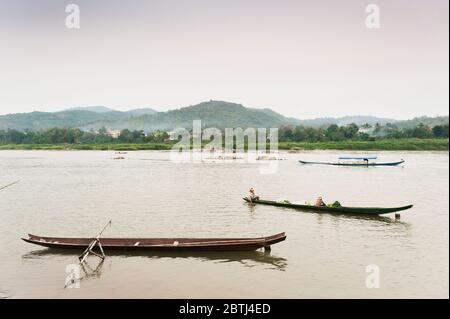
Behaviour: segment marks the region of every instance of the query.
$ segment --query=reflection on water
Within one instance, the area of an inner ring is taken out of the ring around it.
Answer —
[[[256,205],[252,203],[248,203],[244,202],[243,205],[247,206],[249,213],[254,214],[256,211]]]
[[[269,265],[271,269],[283,271],[287,266],[287,259],[272,255],[270,251],[263,251],[221,252],[150,252],[128,251],[114,251],[108,250],[107,257],[141,257],[155,259],[163,258],[176,259],[191,258],[203,261],[212,261],[216,263],[238,263],[246,267],[255,267],[259,265]],[[42,249],[29,252],[22,256],[23,259],[41,259],[48,256],[78,256],[74,251],[61,249]],[[89,273],[95,272],[88,266]]]
[[[105,259],[100,259],[95,266],[91,266],[88,260],[86,260],[76,266],[72,264],[69,266],[75,266],[75,268],[71,267],[69,268],[70,272],[66,267],[66,274],[68,271],[69,275],[66,278],[66,283],[64,288],[79,288],[82,281],[93,279],[99,279],[102,274],[102,269],[105,262]]]
[[[86,261],[82,263],[80,263],[81,268],[84,274],[84,276],[82,276],[82,279],[95,278],[100,278],[100,277],[102,273],[102,268],[105,262],[105,260],[104,259],[100,259],[94,269],[89,263],[89,261]]]

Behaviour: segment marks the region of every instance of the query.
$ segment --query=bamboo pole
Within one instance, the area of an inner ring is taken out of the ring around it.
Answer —
[[[100,237],[109,225],[110,226],[112,221],[110,220],[103,228],[100,232],[95,238],[88,246],[84,252],[79,256],[80,264],[82,264],[86,259],[89,254],[90,253],[102,259],[106,258],[106,256],[100,243]],[[96,244],[98,244],[102,255],[100,255],[94,252],[93,249],[94,248]]]

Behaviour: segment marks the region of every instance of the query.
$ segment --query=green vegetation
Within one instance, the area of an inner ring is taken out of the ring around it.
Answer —
[[[278,127],[282,125],[299,123],[294,119],[289,119],[273,111],[247,108],[239,104],[220,101],[207,101],[199,104],[165,112],[159,112],[155,114],[133,117],[117,123],[98,122],[94,124],[89,125],[89,128],[97,129],[102,126],[105,126],[119,129],[126,128],[137,130],[151,131],[158,130],[171,130],[178,127],[182,127],[188,129],[192,129],[193,121],[201,119],[201,123],[203,127],[215,127],[221,129],[228,127],[240,127],[244,128],[251,127]]]
[[[388,150],[423,151],[449,151],[449,145],[448,139],[424,139],[411,138],[407,139],[382,139],[374,141],[353,141],[331,142],[280,142],[278,146],[280,150],[357,150],[362,150],[366,151],[373,150]],[[142,143],[138,144],[134,143],[122,144],[123,143],[100,144],[0,144],[0,150],[103,150],[126,151],[151,150],[171,150],[176,142],[166,142],[162,143]]]
[[[420,123],[417,126],[409,128],[400,128],[397,126],[389,123],[383,126],[379,124],[373,126],[366,124],[360,127],[353,123],[345,126],[340,126],[333,124],[325,128],[318,128],[299,126],[294,127],[290,126],[280,127],[278,136],[280,141],[289,142],[324,142],[361,141],[375,141],[378,139],[394,139],[417,138],[421,139],[444,138],[449,138],[449,128],[448,123],[443,125],[437,125],[433,127]]]
[[[417,151],[449,151],[449,144],[448,139],[425,139],[409,138],[407,139],[381,139],[373,141],[352,141],[330,142],[279,142],[279,149],[286,150],[359,150],[363,151],[376,150],[394,150]]]
[[[165,112],[157,112],[151,109],[139,109],[122,112],[100,107],[74,108],[60,112],[36,112],[16,114],[11,114],[0,116],[0,129],[14,129],[22,131],[27,130],[37,131],[54,127],[67,128],[79,128],[85,130],[98,130],[102,127],[117,130],[125,129],[136,130],[143,130],[147,132],[162,130],[169,131],[177,127],[192,128],[193,120],[202,119],[202,126],[219,128],[232,127],[277,127],[288,124],[300,124],[299,120],[287,118],[269,109],[257,109],[247,108],[239,104],[220,101],[208,101],[199,104]]]
[[[343,126],[333,124],[325,127],[285,126],[280,126],[278,133],[279,149],[289,150],[294,149],[307,149],[370,150],[448,150],[449,123],[436,125],[432,127],[422,123],[412,127],[405,127],[401,128],[393,124],[388,123],[384,125],[376,124],[372,126],[366,123],[360,127],[353,123]],[[170,140],[167,131],[157,131],[147,134],[142,130],[132,130],[124,129],[113,134],[104,127],[96,131],[84,131],[78,128],[56,128],[34,131],[29,130],[21,131],[13,129],[0,130],[0,149],[35,149],[58,150],[169,150],[175,145],[176,141]],[[210,141],[204,141],[205,146]],[[222,137],[226,136],[222,130]]]
[[[136,144],[121,144],[115,143],[117,144],[0,144],[0,150],[95,150],[104,151],[108,150],[119,151],[127,151],[150,150],[169,150],[173,147],[173,143],[158,143]]]
[[[148,133],[158,130],[170,131],[177,127],[192,128],[192,121],[201,119],[203,127],[216,127],[220,129],[227,127],[240,127],[244,128],[253,127],[278,127],[292,125],[325,129],[329,126],[334,124],[340,127],[354,123],[359,126],[364,126],[367,122],[368,126],[375,126],[378,122],[381,127],[390,123],[400,129],[417,127],[421,123],[429,127],[448,124],[448,116],[428,117],[420,117],[405,121],[398,121],[393,119],[368,116],[348,116],[337,118],[298,119],[286,117],[270,109],[261,109],[247,108],[240,104],[212,100],[190,106],[164,112],[158,112],[149,108],[131,110],[123,112],[100,106],[84,107],[77,107],[58,112],[36,112],[0,115],[0,130],[14,129],[21,131],[29,130],[38,131],[55,127],[64,128],[79,128],[84,131],[95,130],[105,127],[111,130],[121,130],[126,128],[130,130],[143,130]]]
[[[421,116],[423,117],[418,117],[408,120],[396,122],[394,124],[399,127],[402,128],[413,128],[421,124],[431,127],[442,125],[444,126],[449,124],[449,117],[447,116],[439,116],[433,117]]]
[[[448,139],[449,135],[449,128],[448,124],[430,127],[421,123],[414,127],[401,129],[391,123],[384,126],[378,124],[372,127],[368,124],[359,127],[355,124],[351,124],[344,126],[340,126],[333,124],[325,128],[317,128],[300,126],[283,126],[279,128],[278,135],[279,142],[330,142],[359,141],[374,142],[381,139],[407,139],[411,138],[424,139],[430,139],[437,138]],[[0,144],[101,144],[134,143],[138,144],[145,143],[162,143],[168,141],[169,137],[168,133],[164,131],[158,131],[146,134],[141,130],[136,130],[132,131],[125,129],[119,131],[117,136],[113,136],[104,126],[97,131],[83,131],[78,128],[56,128],[38,131],[32,131],[28,130],[22,131],[12,129],[4,130],[0,130]],[[222,136],[226,135],[222,130]]]
[[[154,114],[158,112],[148,108],[131,110],[124,112],[116,111],[102,107],[87,107],[83,108],[74,108],[58,112],[37,112],[10,114],[0,116],[0,129],[15,129],[20,131],[29,130],[38,131],[55,127],[66,128],[72,127],[85,128],[92,126],[98,126],[94,123],[119,123],[128,119],[150,114]]]
[[[16,130],[0,130],[0,144],[73,144],[77,145],[84,144],[102,144],[139,143],[155,143],[157,144],[165,142],[169,137],[168,133],[160,131],[150,134],[145,135],[142,131],[131,131],[127,129],[122,130],[117,138],[109,135],[106,129],[102,128],[97,132],[85,132],[77,128],[51,128],[51,129],[39,131],[36,132],[27,130],[23,132]]]
[[[282,127],[279,131],[279,149],[303,149],[307,150],[318,149],[359,150],[448,150],[448,146],[449,128],[448,124],[438,125],[431,127],[422,123],[417,124],[417,126],[401,128],[393,124],[389,123],[385,125],[377,124],[373,126],[366,124],[360,127],[354,124],[350,124],[345,126],[338,126],[333,124],[325,128],[316,128],[299,126],[293,127]]]

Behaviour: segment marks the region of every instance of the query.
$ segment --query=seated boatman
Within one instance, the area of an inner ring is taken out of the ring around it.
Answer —
[[[326,205],[323,200],[321,196],[319,196],[316,201],[315,206],[320,207],[326,206]]]
[[[255,200],[259,200],[259,196],[256,195],[255,192],[254,188],[252,188],[249,190],[249,194],[248,197],[250,201],[251,202]]]

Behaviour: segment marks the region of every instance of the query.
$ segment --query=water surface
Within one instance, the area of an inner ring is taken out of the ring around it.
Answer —
[[[449,188],[449,152],[377,152],[385,160],[406,159],[405,165],[397,167],[361,168],[299,165],[298,159],[326,161],[335,159],[343,152],[325,151],[304,152],[296,154],[283,153],[275,174],[260,174],[259,164],[226,162],[186,163],[171,163],[169,153],[149,151],[129,152],[123,160],[114,160],[115,152],[79,151],[0,151],[0,186],[19,179],[19,183],[0,192],[0,298],[228,298],[338,298],[448,297]],[[251,237],[286,232],[288,237],[286,241],[273,246],[270,255],[261,251],[232,253],[160,253],[109,255],[102,265],[96,258],[88,258],[92,271],[81,281],[79,289],[64,289],[67,265],[77,263],[77,256],[70,252],[49,250],[28,244],[19,239],[29,233],[52,236],[94,236],[110,218],[113,222],[104,236],[131,237]],[[391,214],[386,217],[370,217],[322,214],[265,206],[249,206],[240,199],[252,185],[263,199],[313,200],[321,194],[328,203],[337,200],[347,206],[399,206],[413,203],[415,208],[402,213],[400,222]],[[366,283],[367,265],[377,265],[380,270],[380,288],[368,289]]]

